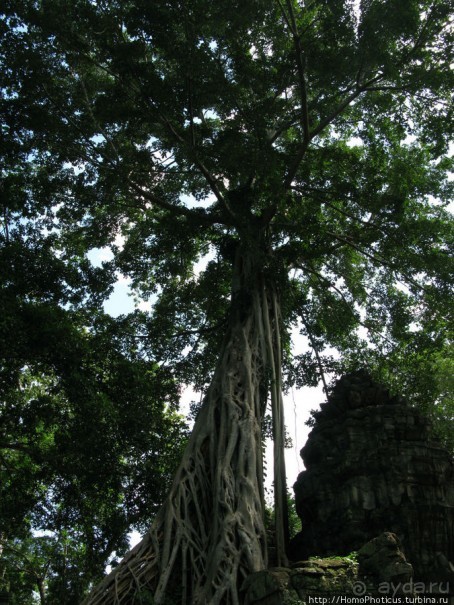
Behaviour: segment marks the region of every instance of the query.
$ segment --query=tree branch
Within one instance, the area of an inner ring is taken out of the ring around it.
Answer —
[[[367,91],[368,87],[378,81],[383,77],[381,73],[363,85],[356,85],[352,93],[345,98],[328,116],[324,118],[310,134],[311,139],[319,135],[327,126],[333,122],[335,118],[341,114],[350,104],[364,92]]]
[[[196,212],[189,208],[182,206],[178,206],[167,201],[149,190],[145,190],[140,186],[129,176],[125,179],[132,190],[139,194],[150,202],[176,216],[186,216],[195,222],[205,226],[215,224],[222,221],[220,216],[206,213]],[[48,99],[64,119],[75,128],[83,138],[88,147],[96,154],[101,156],[113,169],[117,170],[121,164],[121,158],[115,146],[112,141],[111,146],[115,154],[115,160],[110,157],[103,150],[96,146],[90,138],[84,131],[64,110],[54,99],[44,86],[43,87]],[[101,168],[101,164],[89,155],[84,154],[85,159],[91,164]],[[99,126],[92,113],[90,112],[95,125],[100,131],[109,144],[109,140],[104,133],[103,129]],[[146,209],[142,206],[136,206],[142,210]]]
[[[319,353],[318,348],[313,337],[305,316],[305,314],[301,311],[300,313],[301,319],[305,328],[313,350],[315,355],[320,374],[323,385],[323,389],[326,395],[328,395],[328,388],[324,372],[323,367]]]
[[[426,288],[414,280],[413,278],[399,270],[395,265],[379,255],[374,254],[362,248],[354,242],[349,237],[345,237],[330,231],[326,233],[339,241],[351,247],[377,264],[388,267],[397,273],[400,273],[407,282],[415,287],[419,290],[426,292]]]
[[[193,210],[184,206],[178,206],[167,201],[153,193],[152,191],[144,189],[129,178],[127,178],[128,185],[137,193],[153,204],[175,216],[185,216],[199,225],[210,226],[220,222],[220,218],[208,213],[203,210],[202,212],[196,212]]]
[[[307,89],[305,72],[305,68],[303,62],[303,53],[301,43],[301,38],[299,33],[291,0],[286,0],[288,16],[280,0],[277,0],[284,19],[292,35],[296,58],[301,108],[300,109],[300,122],[303,132],[303,138],[299,152],[292,165],[289,169],[284,181],[284,188],[287,189],[290,185],[302,160],[308,148],[311,139],[309,123],[309,118],[307,96]]]
[[[381,80],[384,75],[380,74],[369,80],[366,84],[360,85],[356,85],[354,90],[326,117],[312,130],[309,133],[308,139],[304,139],[292,165],[291,166],[288,171],[284,181],[284,188],[289,189],[292,185],[293,180],[300,164],[304,157],[308,148],[310,142],[317,136],[339,116],[351,103],[363,93],[367,91],[369,86]]]
[[[227,321],[224,319],[213,326],[207,327],[202,327],[197,329],[191,330],[186,330],[178,332],[172,335],[171,338],[176,339],[185,336],[200,335],[212,332],[217,331],[222,327],[226,325]]]
[[[307,264],[298,267],[301,271],[310,273],[316,277],[323,287],[323,283],[336,292],[344,304],[347,310],[358,324],[360,326],[372,333],[376,334],[391,346],[393,345],[392,341],[385,335],[379,332],[370,326],[361,321],[351,304],[347,299],[342,291],[327,278]]]
[[[218,201],[227,211],[234,220],[236,217],[231,208],[225,196],[221,192],[214,176],[210,172],[199,158],[195,148],[192,147],[192,152],[193,160],[206,180]],[[164,124],[177,142],[187,147],[187,143],[183,137],[178,133],[170,121],[160,112],[160,117]]]
[[[301,38],[297,26],[295,16],[292,5],[291,0],[286,0],[287,7],[289,12],[290,25],[296,54],[296,59],[300,91],[301,111],[301,122],[303,130],[303,145],[309,143],[310,136],[309,129],[309,122],[307,98],[307,89],[305,71],[302,57],[303,53],[301,43]]]
[[[31,447],[21,443],[15,442],[6,442],[2,441],[4,442],[0,442],[0,449],[20,451],[30,455],[35,453]]]
[[[292,189],[304,195],[308,191],[325,196],[320,203],[325,205],[342,215],[352,220],[369,229],[376,229],[384,234],[389,235],[385,229],[376,223],[371,222],[374,215],[373,214],[367,222],[340,208],[333,203],[327,201],[326,196],[338,198],[329,190],[307,186],[305,188],[298,186],[292,186]]]

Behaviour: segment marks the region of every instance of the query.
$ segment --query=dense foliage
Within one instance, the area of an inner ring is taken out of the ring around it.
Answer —
[[[180,456],[186,428],[176,411],[178,388],[170,372],[142,353],[136,341],[136,324],[141,322],[140,313],[114,320],[103,312],[102,301],[109,294],[114,276],[110,267],[96,268],[82,255],[78,262],[58,246],[58,234],[48,229],[45,217],[28,215],[22,206],[14,206],[12,189],[18,191],[27,169],[18,163],[8,169],[8,155],[13,152],[11,140],[3,149],[3,208],[5,220],[0,238],[0,304],[1,308],[0,377],[0,553],[0,588],[10,591],[10,602],[19,605],[30,603],[34,593],[42,591],[40,603],[78,603],[93,580],[100,578],[114,551],[120,556],[128,547],[127,532],[133,529],[144,531],[165,497]]]
[[[282,446],[279,396],[285,384],[315,384],[326,374],[365,365],[438,417],[441,431],[448,442],[453,400],[449,399],[450,352],[452,348],[452,221],[447,207],[452,195],[450,144],[452,137],[452,6],[448,0],[311,0],[175,1],[111,0],[5,0],[2,10],[1,39],[2,82],[1,255],[4,348],[1,370],[6,433],[2,441],[8,500],[15,499],[18,521],[33,511],[30,527],[53,515],[53,531],[79,532],[96,557],[84,571],[89,581],[123,531],[129,503],[136,512],[136,487],[153,508],[157,468],[147,452],[157,452],[165,470],[173,465],[166,447],[176,422],[163,403],[174,399],[174,386],[189,383],[207,393],[206,408],[195,430],[207,452],[210,439],[222,443],[217,431],[233,434],[246,407],[260,425],[268,392],[273,405],[274,437]],[[205,561],[219,537],[207,531],[207,542],[196,547],[189,539],[198,503],[213,497],[212,509],[236,519],[240,491],[227,505],[213,476],[235,484],[237,455],[246,444],[237,439],[231,468],[221,444],[211,461],[189,449],[180,472],[194,491],[181,495],[175,483],[170,501],[178,503],[164,551],[184,540],[173,562],[194,547],[193,593],[208,594],[202,580]],[[263,525],[255,514],[233,531],[237,545],[248,539],[254,555],[246,561],[243,547],[218,562],[223,577],[205,575],[217,590],[209,602],[235,602],[235,578],[263,563]],[[136,294],[153,301],[152,311],[112,321],[100,311],[118,272],[130,277]],[[114,260],[97,269],[89,262],[90,250],[109,246]],[[242,339],[254,354],[234,359],[225,353]],[[308,345],[308,350],[292,349],[291,330],[300,331]],[[85,520],[110,530],[92,537]],[[244,370],[251,379],[249,392],[237,377]],[[16,471],[21,483],[18,498],[12,488]],[[156,573],[163,592],[169,578]],[[224,409],[229,428],[219,425]]]

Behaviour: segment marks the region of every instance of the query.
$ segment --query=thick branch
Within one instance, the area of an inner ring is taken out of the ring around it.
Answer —
[[[217,200],[229,213],[234,219],[235,217],[225,197],[222,193],[214,176],[210,172],[198,156],[195,148],[191,147],[191,154],[193,160],[206,180]],[[177,131],[168,119],[161,113],[161,118],[164,124],[177,142],[187,147],[187,143],[185,140]]]
[[[301,43],[301,38],[298,31],[295,17],[292,5],[291,0],[286,0],[288,10],[295,50],[300,92],[301,108],[301,122],[303,130],[303,146],[305,142],[307,145],[310,139],[309,126],[308,106],[307,101],[307,92],[305,70],[302,57],[303,53]]]
[[[327,116],[311,131],[310,135],[311,139],[315,138],[317,136],[329,125],[357,98],[364,92],[367,91],[368,87],[381,79],[383,75],[379,74],[363,85],[357,85],[353,91]]]
[[[289,28],[292,35],[296,58],[296,63],[298,76],[301,107],[300,110],[300,121],[303,132],[303,138],[299,152],[288,172],[284,182],[284,188],[288,188],[292,181],[309,145],[311,137],[310,133],[307,94],[307,90],[305,70],[303,62],[303,53],[301,43],[301,37],[299,33],[291,0],[286,0],[288,16],[281,2],[277,0],[284,18]]]
[[[368,91],[368,87],[381,80],[383,76],[380,74],[362,85],[356,85],[354,90],[327,116],[322,120],[319,123],[314,129],[310,131],[307,139],[304,138],[302,142],[299,150],[291,166],[288,171],[284,181],[284,188],[289,189],[292,185],[292,183],[300,164],[304,157],[308,148],[310,142],[324,130],[328,126],[357,98],[364,92]]]
[[[127,180],[129,186],[138,194],[153,204],[175,216],[186,216],[199,225],[210,226],[220,222],[218,217],[216,217],[205,212],[196,212],[193,210],[184,206],[178,206],[167,201],[153,193],[152,191],[144,189],[129,178]]]

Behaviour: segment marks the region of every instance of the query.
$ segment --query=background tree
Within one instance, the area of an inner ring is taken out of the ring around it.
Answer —
[[[10,141],[4,148],[4,204],[9,213],[0,236],[0,304],[1,308],[0,379],[0,586],[8,589],[13,603],[23,605],[34,602],[33,592],[39,593],[41,604],[79,603],[91,583],[101,577],[114,550],[121,556],[128,547],[127,532],[134,528],[143,531],[166,495],[175,467],[179,461],[182,442],[185,436],[184,424],[176,412],[178,389],[170,373],[143,354],[136,345],[135,325],[140,319],[140,314],[113,320],[102,311],[101,301],[110,290],[113,274],[111,268],[96,269],[84,258],[77,262],[54,247],[56,239],[43,218],[27,216],[15,197],[21,194],[26,202],[27,161],[22,167]]]
[[[450,198],[448,145],[452,132],[452,30],[448,0],[387,0],[341,1],[248,0],[240,2],[103,2],[56,0],[5,4],[2,49],[5,77],[2,106],[8,144],[21,159],[20,171],[11,167],[4,176],[23,195],[18,212],[48,222],[53,252],[78,267],[87,266],[86,253],[93,247],[111,246],[115,267],[130,276],[138,295],[154,298],[153,313],[134,324],[136,346],[181,383],[193,382],[206,395],[169,496],[145,538],[93,592],[87,603],[130,602],[147,588],[157,603],[163,603],[171,589],[179,585],[183,603],[237,603],[243,577],[266,565],[261,428],[268,400],[272,409],[275,452],[277,560],[285,562],[285,502],[282,395],[285,380],[311,383],[333,363],[324,355],[329,345],[344,353],[347,364],[388,359],[395,373],[406,372],[409,351],[413,351],[411,370],[449,345],[449,309],[451,221],[445,208]],[[307,338],[313,352],[291,356],[290,332],[296,325]],[[10,201],[4,206],[5,236],[8,240],[8,216],[17,209]],[[438,388],[426,390],[435,398]]]

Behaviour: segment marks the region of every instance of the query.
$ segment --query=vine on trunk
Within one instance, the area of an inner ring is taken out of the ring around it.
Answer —
[[[266,282],[254,255],[238,253],[234,272],[231,321],[214,376],[195,424],[191,437],[167,499],[148,532],[142,540],[100,584],[85,601],[85,605],[113,605],[139,602],[142,590],[150,591],[156,604],[164,604],[169,595],[174,599],[178,591],[181,602],[197,605],[238,604],[241,584],[250,573],[265,568],[267,564],[267,549],[264,522],[264,502],[261,424],[270,390],[274,420],[276,490],[277,552],[279,564],[285,563],[285,530],[278,527],[285,515],[286,494],[283,455],[284,427],[282,414],[280,333],[278,300],[275,288]]]

